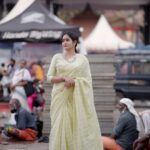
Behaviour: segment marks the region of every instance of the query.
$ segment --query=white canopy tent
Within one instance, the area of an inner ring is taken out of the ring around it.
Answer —
[[[90,34],[84,41],[85,48],[87,49],[88,53],[96,53],[107,52],[111,52],[115,53],[118,49],[125,49],[130,47],[134,47],[135,45],[132,43],[121,39],[113,30],[104,16],[102,15],[98,21],[98,22],[93,30]]]

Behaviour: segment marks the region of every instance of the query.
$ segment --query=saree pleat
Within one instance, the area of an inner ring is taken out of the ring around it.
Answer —
[[[99,124],[96,113],[94,104],[92,86],[91,76],[88,62],[84,55],[78,55],[76,62],[68,64],[62,59],[60,55],[56,55],[52,61],[50,68],[48,72],[48,77],[60,75],[58,76],[66,76],[75,78],[75,86],[70,88],[66,88],[63,83],[58,84],[54,84],[51,96],[52,100],[50,109],[51,125],[50,140],[49,149],[52,150],[103,150],[101,139],[101,134]]]
[[[53,143],[55,144],[53,145],[52,143],[50,149],[63,150],[71,150],[72,148],[72,121],[71,123],[72,117],[72,109],[71,102],[66,99],[64,99],[64,95],[67,95],[68,99],[71,93],[66,90],[65,88],[63,92],[60,92],[60,95],[56,95],[52,98],[55,98],[55,101],[51,103],[51,122],[52,126],[51,133],[51,141],[57,141]],[[62,97],[62,99],[60,102],[60,97]],[[59,136],[56,136],[57,135]]]

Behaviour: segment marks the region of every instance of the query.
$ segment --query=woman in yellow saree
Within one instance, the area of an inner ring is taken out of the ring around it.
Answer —
[[[51,126],[50,139],[49,150],[103,150],[103,146],[101,140],[101,134],[97,117],[94,104],[92,86],[92,82],[89,64],[88,59],[83,55],[76,53],[77,39],[72,33],[64,33],[62,37],[62,45],[64,49],[64,52],[53,56],[48,72],[47,76],[47,80],[53,83],[51,106],[50,108]]]

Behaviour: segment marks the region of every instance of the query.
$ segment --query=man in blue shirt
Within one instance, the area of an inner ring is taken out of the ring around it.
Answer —
[[[15,138],[21,140],[29,141],[33,141],[37,139],[36,123],[36,119],[35,116],[33,116],[30,112],[23,108],[22,108],[20,103],[18,99],[12,99],[9,104],[10,106],[11,113],[15,113],[16,126],[15,127],[9,126],[5,128],[4,133],[5,134],[12,138]]]
[[[129,99],[128,98],[124,98],[120,100],[121,101],[117,104],[117,108],[121,113],[119,119],[115,127],[114,128],[110,137],[103,137],[103,144],[105,149],[108,150],[132,150],[133,148],[133,143],[138,137],[138,136],[140,129],[140,119],[136,111],[135,111],[133,102]]]

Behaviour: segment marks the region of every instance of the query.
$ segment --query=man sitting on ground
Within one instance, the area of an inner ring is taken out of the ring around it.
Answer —
[[[12,99],[9,104],[10,106],[11,113],[16,113],[15,116],[16,123],[16,127],[9,126],[4,128],[3,133],[2,131],[2,136],[5,137],[15,138],[15,139],[27,141],[33,141],[37,139],[36,123],[36,119],[35,118],[30,112],[23,108],[22,108],[20,103],[18,99]]]
[[[138,136],[140,129],[140,120],[139,116],[135,110],[134,108],[134,104],[131,100],[127,98],[122,98],[124,99],[121,99],[119,103],[118,103],[116,107],[121,113],[118,121],[116,125],[113,130],[111,137],[102,137],[103,141],[103,143],[105,150],[132,150],[133,144],[133,143],[138,137]]]

